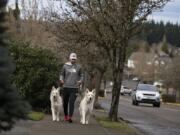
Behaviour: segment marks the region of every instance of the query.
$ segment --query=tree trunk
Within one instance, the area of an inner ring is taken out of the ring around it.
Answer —
[[[104,77],[103,84],[104,96],[105,98],[107,96],[106,93],[107,95],[106,90],[106,79]]]
[[[96,88],[95,101],[94,106],[95,108],[99,108],[100,106],[98,100],[99,93],[101,85],[103,74],[103,72],[99,71],[97,71],[97,75],[96,84]]]
[[[113,82],[114,86],[113,84],[112,96],[111,107],[109,113],[109,118],[113,121],[118,121],[118,116],[117,118],[118,114],[118,109],[120,94],[121,85],[123,73],[123,65],[121,69],[120,68],[118,72],[114,72],[118,75],[114,76],[113,75],[113,80],[114,84]]]
[[[112,92],[112,96],[111,107],[109,113],[109,118],[113,121],[118,121],[117,114],[118,116],[118,112],[119,98],[120,92],[121,82],[119,81],[121,77],[120,78],[121,75],[119,71],[118,76],[114,76],[113,79],[114,83]]]
[[[103,82],[103,88],[105,91],[106,87],[106,79],[104,79]]]
[[[127,44],[123,44],[122,46],[118,48],[118,51],[116,50],[113,51],[113,81],[114,83],[112,92],[112,96],[111,107],[109,113],[109,118],[113,121],[118,121],[118,109],[120,93],[122,79],[123,77],[123,71],[125,59],[125,54],[126,50],[125,45]],[[126,43],[125,41],[124,43]]]
[[[84,72],[84,81],[82,89],[85,90],[87,87],[90,91],[91,90],[95,88],[95,81],[93,72],[89,72],[88,71]]]
[[[178,100],[176,101],[180,102],[180,89],[178,89]]]

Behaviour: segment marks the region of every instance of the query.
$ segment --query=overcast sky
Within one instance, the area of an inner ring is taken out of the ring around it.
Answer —
[[[167,22],[169,21],[175,23],[179,23],[180,25],[180,0],[173,0],[166,5],[165,6],[161,12],[155,12],[151,15],[148,17],[151,19],[153,19],[157,21],[163,20],[161,21]]]
[[[179,23],[180,25],[180,0],[173,0],[167,4],[163,9],[162,11],[156,12],[152,12],[154,13],[147,18],[150,19],[154,19],[156,21],[160,21],[162,20],[164,22],[169,22],[167,21],[174,23]],[[15,0],[9,0],[9,4],[13,5],[11,4],[13,4]],[[47,0],[43,0],[44,3],[47,3],[44,1],[49,1]],[[41,1],[42,1],[42,0],[38,0]],[[18,0],[20,1],[22,0]]]

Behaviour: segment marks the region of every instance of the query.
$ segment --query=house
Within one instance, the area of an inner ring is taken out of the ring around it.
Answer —
[[[127,63],[127,67],[130,68],[134,69],[136,64],[141,64],[145,63],[147,65],[152,65],[164,67],[171,63],[172,61],[172,59],[167,55],[163,53],[159,53],[158,55],[154,53],[137,52],[136,52],[134,52],[129,58]]]
[[[159,79],[159,77],[164,70],[171,64],[172,60],[169,56],[162,53],[160,54],[151,53],[141,52],[134,52],[130,57],[128,60],[127,65],[127,66],[131,71],[131,73],[130,74],[138,76],[140,79],[145,80],[151,82]]]
[[[155,58],[154,62],[155,66],[163,67],[167,67],[172,61],[172,60],[169,56],[165,55],[161,55],[163,56],[157,56],[159,57]]]
[[[152,65],[154,61],[158,56],[157,55],[153,53],[139,52],[136,52],[132,53],[132,54],[129,58],[127,63],[127,67],[130,68],[134,69],[136,66],[136,64],[145,63],[148,65]]]

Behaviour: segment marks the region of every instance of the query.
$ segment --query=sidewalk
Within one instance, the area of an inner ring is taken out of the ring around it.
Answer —
[[[64,122],[63,119],[63,113],[61,113],[61,118],[60,122],[52,122],[51,117],[51,115],[46,115],[44,119],[40,121],[21,121],[16,124],[15,128],[8,132],[4,132],[0,134],[1,135],[120,135],[120,133],[116,133],[118,132],[111,129],[108,129],[104,128],[98,124],[94,117],[92,116],[90,120],[90,124],[88,125],[84,125],[80,124],[80,118],[78,110],[78,108],[76,105],[75,112],[73,118],[73,123]],[[97,115],[99,116],[104,115],[106,114],[94,110],[94,114],[95,116]]]

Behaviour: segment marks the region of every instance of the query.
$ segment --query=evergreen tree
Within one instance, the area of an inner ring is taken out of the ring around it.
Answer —
[[[163,36],[165,35],[168,43],[169,43],[174,46],[179,47],[180,47],[180,25],[178,24],[173,24],[169,22],[166,24],[165,24],[161,21],[160,23],[156,23],[153,21],[149,22],[147,22],[143,24],[142,32],[140,33],[139,38],[142,39],[143,39],[149,43],[150,45],[154,43],[158,43],[162,41],[163,40]]]
[[[10,58],[8,54],[7,44],[5,41],[5,32],[6,28],[4,27],[5,21],[5,8],[7,1],[8,0],[0,0],[0,132],[3,130],[7,130],[11,129],[16,120],[26,118],[27,115],[26,115],[29,110],[29,107],[27,103],[23,101],[22,100],[15,89],[11,86],[11,82],[10,82],[12,71],[13,73],[14,68],[13,64],[11,62]]]
[[[167,54],[169,54],[169,51],[166,39],[166,35],[165,37],[164,35],[162,44],[161,49],[161,50]]]

